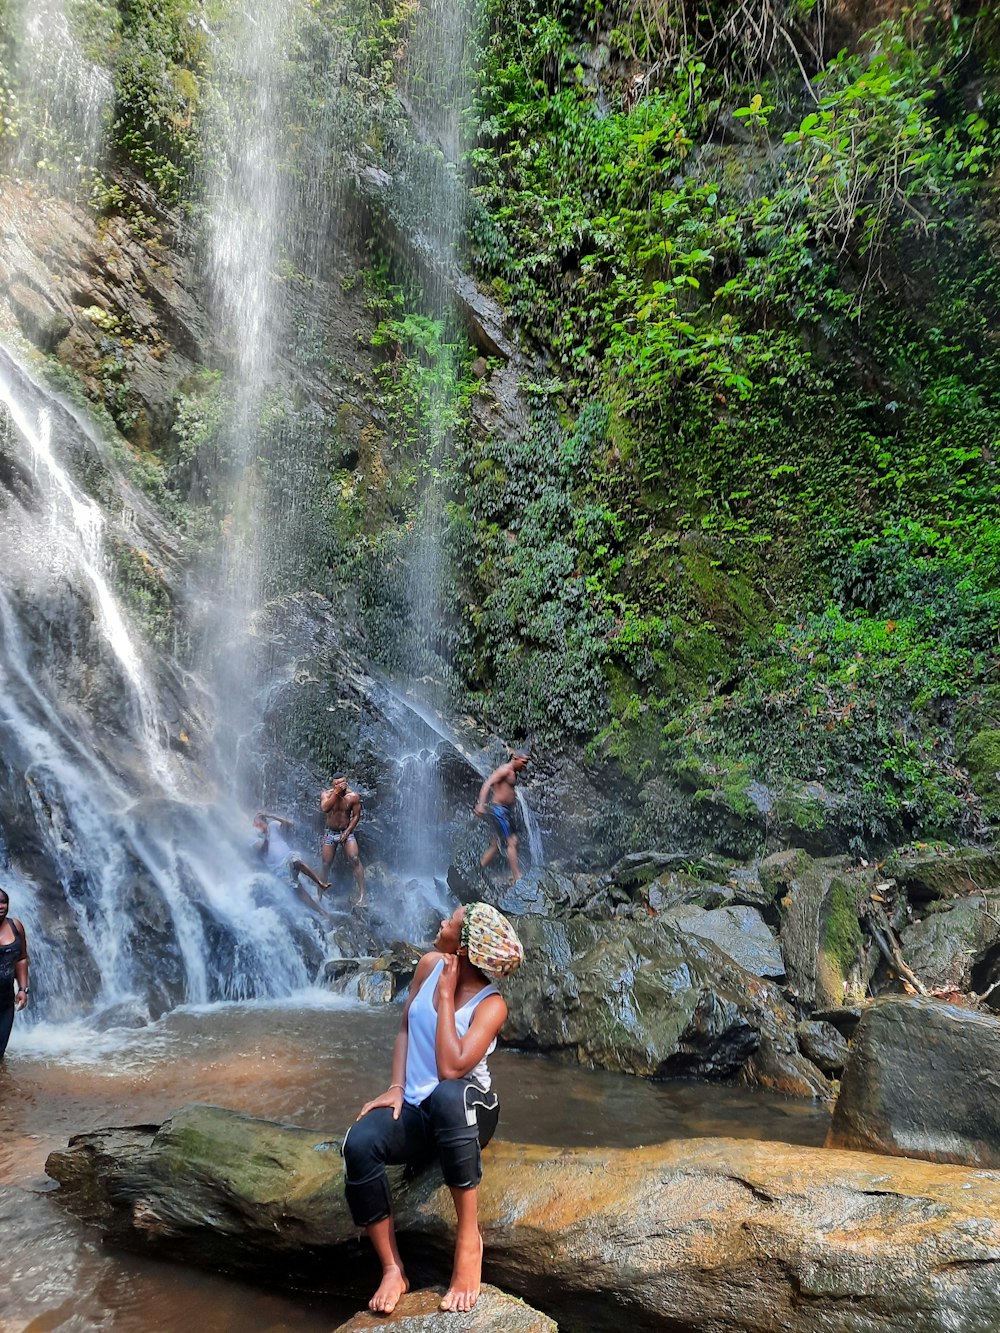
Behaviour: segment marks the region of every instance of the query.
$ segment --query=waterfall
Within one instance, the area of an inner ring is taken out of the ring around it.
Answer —
[[[282,897],[253,875],[242,857],[240,816],[216,796],[177,743],[177,698],[183,694],[192,731],[198,722],[194,682],[168,661],[154,661],[138,640],[115,593],[108,549],[109,520],[73,474],[81,470],[101,475],[101,489],[119,497],[121,512],[116,539],[163,561],[162,533],[143,531],[148,507],[117,472],[103,440],[83,415],[38,383],[9,353],[0,352],[0,561],[5,577],[0,592],[0,823],[5,847],[0,882],[29,928],[38,981],[28,1021],[126,1009],[140,1016],[157,1014],[179,1003],[282,994],[305,985],[320,956],[317,940]],[[172,698],[169,717],[163,706],[164,687]]]
[[[472,103],[470,45],[477,18],[476,0],[421,0],[413,9],[399,90],[414,139],[397,167],[407,182],[408,197],[400,206],[425,261],[422,272],[424,313],[456,336],[441,338],[439,370],[421,412],[425,436],[419,441],[426,473],[408,556],[405,584],[409,633],[404,635],[398,670],[408,683],[405,700],[437,737],[460,749],[482,778],[503,760],[461,748],[430,703],[430,699],[448,699],[452,668],[445,595],[449,571],[445,546],[444,496],[440,479],[452,446],[451,396],[455,393],[460,371],[454,309],[454,280],[459,264],[466,209],[464,120]],[[439,749],[433,742],[415,750],[400,749],[397,759],[403,798],[405,848],[414,865],[428,867],[445,851],[440,831],[436,839],[427,829],[441,828],[441,818],[425,827],[430,811],[443,809]],[[531,863],[541,865],[542,847],[537,825],[520,790],[517,797]]]
[[[330,472],[331,402],[350,404],[330,387],[351,369],[300,356],[301,317],[320,319],[312,287],[337,281],[343,176],[359,169],[350,138],[358,126],[351,79],[361,59],[342,30],[331,36],[307,0],[259,0],[255,6],[223,4],[201,21],[211,43],[211,77],[201,77],[203,148],[199,250],[226,412],[199,481],[212,497],[192,495],[208,533],[181,552],[177,536],[128,478],[127,445],[51,388],[39,361],[0,347],[0,881],[29,928],[38,976],[28,1021],[113,1014],[157,1015],[178,1004],[288,994],[308,983],[322,957],[323,940],[299,903],[245,860],[249,818],[281,768],[281,738],[263,726],[271,696],[296,665],[268,648],[284,631],[268,608],[289,591],[330,584],[318,498]],[[409,577],[410,658],[405,710],[383,752],[395,782],[381,782],[389,875],[412,880],[386,927],[412,929],[425,906],[438,911],[449,839],[475,800],[465,769],[456,777],[453,740],[411,694],[438,689],[448,669],[442,493],[431,480],[424,485]],[[67,0],[13,0],[2,21],[14,44],[18,105],[30,108],[16,148],[4,147],[30,194],[78,197],[96,173],[109,172],[104,140],[113,102],[111,78],[85,52],[115,49],[116,10]],[[459,0],[430,0],[413,9],[403,94],[417,137],[398,176],[411,231],[434,257],[425,282],[426,314],[446,328],[451,320],[449,275],[462,222],[461,116],[468,99],[465,54],[470,13]],[[126,588],[129,562],[156,575],[186,645],[183,663],[146,640]],[[429,479],[451,447],[448,389],[424,405],[421,462]],[[279,801],[304,799],[285,782]]]
[[[230,411],[224,424],[218,475],[212,478],[226,512],[221,542],[201,572],[205,621],[200,643],[200,665],[212,684],[217,703],[214,733],[220,774],[235,774],[239,760],[239,739],[247,727],[246,703],[258,687],[246,645],[247,626],[264,593],[268,562],[283,534],[266,525],[261,491],[268,483],[269,463],[280,467],[280,445],[266,421],[267,397],[276,391],[276,352],[286,333],[278,265],[287,253],[289,201],[283,190],[280,132],[286,120],[285,75],[288,43],[296,7],[285,0],[261,0],[257,5],[231,8],[213,38],[214,74],[206,135],[204,196],[208,205],[206,276],[221,345],[226,349]],[[255,783],[248,774],[244,784],[249,796]]]
[[[0,880],[30,932],[36,982],[26,1022],[129,1012],[138,1020],[184,1003],[284,994],[307,984],[321,958],[319,937],[288,894],[245,861],[246,813],[233,809],[233,786],[213,782],[204,738],[216,704],[203,679],[143,642],[116,586],[122,555],[151,570],[170,592],[180,616],[193,589],[181,588],[176,540],[116,465],[114,442],[29,370],[14,352],[0,350],[0,568],[0,839],[4,847]],[[17,105],[25,110],[12,167],[37,190],[76,195],[104,165],[104,139],[113,87],[107,73],[85,55],[79,36],[80,7],[70,0],[12,3],[3,20],[15,59]],[[271,276],[278,252],[256,233],[240,245],[260,252],[261,272]],[[265,301],[252,300],[253,348],[264,346]],[[116,20],[110,8],[87,16],[111,31]],[[252,453],[244,452],[232,472],[252,476]],[[215,247],[221,258],[237,248],[230,232]],[[231,585],[257,589],[252,575],[233,575]],[[254,447],[236,418],[231,438]],[[228,308],[233,320],[247,312],[241,300]],[[244,382],[257,373],[244,359]]]

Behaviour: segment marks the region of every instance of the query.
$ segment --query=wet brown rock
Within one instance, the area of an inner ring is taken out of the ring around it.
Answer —
[[[496,1142],[487,1149],[479,1203],[489,1281],[548,1312],[566,1330],[669,1330],[673,1333],[936,1333],[992,1333],[1000,1324],[1000,1174],[871,1155],[726,1139],[700,1139],[629,1150],[558,1149]],[[312,1132],[253,1120],[215,1108],[190,1106],[156,1129],[108,1130],[75,1138],[67,1151],[51,1155],[46,1168],[64,1185],[57,1197],[86,1219],[100,1221],[111,1238],[149,1253],[293,1280],[306,1273],[366,1301],[378,1272],[374,1260],[358,1243],[343,1201],[340,1156],[335,1143]],[[397,1188],[397,1222],[404,1257],[450,1269],[454,1216],[450,1196],[435,1168]]]
[[[412,1292],[403,1296],[391,1315],[375,1315],[365,1310],[335,1329],[335,1333],[362,1333],[366,1330],[389,1328],[402,1333],[557,1333],[557,1326],[554,1321],[518,1300],[488,1285],[483,1285],[474,1310],[464,1313],[443,1312],[437,1307],[445,1289],[441,1287]]]
[[[1000,1169],[1000,1019],[924,997],[887,997],[865,1010],[854,1037],[828,1139],[829,1146]]]
[[[803,1054],[814,1063],[826,1074],[833,1077],[839,1076],[846,1062],[849,1052],[849,1045],[837,1028],[830,1023],[821,1021],[806,1021],[797,1025],[797,1034],[800,1048]]]

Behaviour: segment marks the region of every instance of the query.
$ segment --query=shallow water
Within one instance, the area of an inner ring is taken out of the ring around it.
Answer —
[[[309,992],[278,1005],[221,1005],[174,1013],[150,1028],[96,1034],[81,1027],[18,1024],[5,1061],[0,1063],[0,1328],[3,1333],[74,1333],[92,1330],[145,1333],[327,1333],[355,1307],[328,1294],[278,1292],[212,1274],[105,1250],[97,1234],[78,1223],[59,1206],[44,1170],[45,1157],[74,1134],[109,1125],[159,1123],[184,1103],[203,1101],[333,1134],[347,1127],[363,1101],[385,1088],[399,1009],[366,1009],[336,997]],[[659,1084],[500,1050],[490,1062],[503,1105],[498,1137],[563,1146],[636,1146],[678,1137],[728,1135],[819,1145],[828,1127],[825,1108],[746,1091],[682,1082]]]

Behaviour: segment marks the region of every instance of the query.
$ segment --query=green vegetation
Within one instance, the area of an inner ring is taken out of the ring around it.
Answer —
[[[746,816],[749,781],[765,781],[778,795],[771,814],[791,830],[822,826],[859,849],[908,835],[982,832],[984,809],[956,755],[956,706],[988,682],[997,658],[997,361],[992,179],[1000,120],[989,27],[981,20],[942,22],[927,4],[871,31],[859,48],[822,61],[803,16],[787,15],[799,58],[781,65],[726,46],[721,19],[682,35],[679,4],[593,14],[592,26],[571,7],[493,4],[483,31],[473,248],[480,272],[546,361],[531,385],[536,446],[522,450],[515,487],[493,440],[471,443],[463,460],[468,500],[455,510],[468,610],[469,678],[492,684],[497,723],[586,739],[636,778],[666,771],[704,803]],[[539,606],[559,608],[563,669],[503,691],[506,665],[528,655]],[[535,605],[505,591],[519,549],[537,551]],[[562,449],[572,458],[547,527],[538,527],[537,507]],[[828,800],[794,793],[818,781]],[[486,615],[508,600],[514,615]]]
[[[824,909],[823,940],[823,951],[828,961],[836,970],[838,981],[847,982],[857,970],[864,954],[865,941],[858,920],[857,888],[841,880],[833,880]]]
[[[312,496],[269,563],[275,588],[353,584],[374,657],[437,679],[504,736],[579,749],[641,789],[643,828],[684,832],[742,853],[773,837],[864,851],[914,837],[979,838],[1000,815],[1000,528],[996,516],[1000,435],[1000,200],[1000,55],[997,24],[988,13],[944,18],[942,7],[919,0],[836,53],[824,47],[821,7],[799,0],[752,0],[744,24],[723,1],[486,0],[472,41],[476,84],[467,124],[467,179],[420,117],[437,100],[455,112],[460,83],[416,58],[420,5],[308,2],[296,15],[282,72],[291,112],[275,130],[275,149],[297,231],[275,266],[290,317],[292,383],[266,389],[245,428],[268,442],[244,468],[247,493],[276,514],[296,487]],[[73,0],[67,11],[85,50],[114,84],[106,120],[116,164],[95,164],[41,113],[26,75],[21,0],[0,21],[0,153],[76,163],[80,194],[96,209],[123,214],[141,242],[157,224],[129,193],[122,163],[198,220],[199,180],[238,112],[225,100],[211,40],[241,18],[229,2]],[[199,548],[222,552],[233,522],[213,479],[238,465],[229,391],[221,374],[206,372],[183,385],[170,442],[142,452],[148,484]],[[358,340],[371,371],[334,349],[327,312],[330,218],[364,249]],[[453,307],[447,264],[457,239],[459,257],[506,313],[517,363],[478,357]],[[102,334],[93,373],[107,413],[141,446],[144,425],[128,379],[128,322],[94,304],[86,313]],[[435,606],[420,607],[421,569],[441,549]]]

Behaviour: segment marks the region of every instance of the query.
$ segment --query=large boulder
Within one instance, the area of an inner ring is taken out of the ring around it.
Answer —
[[[679,930],[710,941],[740,966],[754,975],[775,979],[785,977],[785,966],[780,947],[756,908],[743,905],[724,906],[713,911],[689,905],[670,909],[663,913],[661,919]]]
[[[797,1095],[827,1095],[827,1082],[798,1049],[792,1012],[776,987],[741,968],[710,941],[681,931],[657,919],[592,921],[581,917],[555,921],[529,915],[515,919],[528,963],[504,985],[510,1012],[504,1035],[509,1043],[527,1049],[566,1053],[581,1062],[651,1077],[689,1076],[731,1078]]]
[[[479,1203],[488,1280],[537,1306],[572,1329],[732,1333],[990,1333],[1000,1325],[1000,1176],[955,1167],[751,1141],[701,1138],[629,1150],[562,1149],[495,1142],[487,1150]],[[63,1186],[57,1197],[85,1220],[100,1224],[110,1239],[151,1254],[296,1282],[302,1275],[363,1301],[378,1278],[374,1258],[359,1245],[342,1197],[342,1161],[335,1143],[309,1131],[255,1121],[212,1107],[188,1107],[158,1129],[106,1130],[78,1137],[48,1160],[47,1169]],[[404,1256],[449,1271],[455,1209],[435,1167],[396,1187],[396,1221]]]
[[[939,904],[947,910],[929,912],[924,918],[901,930],[902,952],[906,962],[920,980],[928,987],[967,992],[977,988],[980,965],[989,967],[1000,940],[1000,899],[977,895],[951,901],[953,905]]]
[[[1000,1169],[1000,1019],[924,997],[887,997],[865,1011],[854,1037],[828,1139],[829,1146]]]
[[[884,874],[893,878],[905,891],[910,900],[916,902],[963,897],[1000,889],[1000,855],[996,851],[965,847],[936,852],[930,851],[915,853],[899,852],[888,858],[883,867]]]
[[[430,1288],[411,1292],[403,1296],[390,1316],[361,1312],[337,1328],[333,1333],[365,1333],[369,1330],[390,1328],[400,1333],[557,1333],[557,1324],[547,1316],[492,1286],[484,1283],[474,1309],[464,1313],[440,1311],[438,1307],[444,1288]]]

